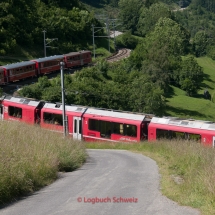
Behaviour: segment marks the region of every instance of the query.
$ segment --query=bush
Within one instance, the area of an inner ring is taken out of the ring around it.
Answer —
[[[116,42],[117,47],[127,47],[125,48],[135,49],[139,41],[137,41],[139,40],[134,37],[136,36],[134,36],[129,32],[122,34],[122,36],[117,37]]]

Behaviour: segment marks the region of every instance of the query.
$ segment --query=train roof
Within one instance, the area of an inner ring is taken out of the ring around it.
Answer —
[[[72,105],[71,106],[67,105],[65,107],[66,112],[67,111],[76,112],[88,114],[93,115],[101,116],[118,118],[131,120],[140,121],[147,120],[151,119],[154,115],[146,114],[142,113],[144,114],[129,112],[118,111],[105,109],[92,108],[84,106]],[[44,108],[56,110],[62,110],[62,105],[61,103],[57,104],[50,103],[46,103],[43,107]]]
[[[7,96],[2,100],[15,103],[27,105],[31,106],[36,107],[42,102],[40,101],[38,101],[25,98],[21,98],[9,96]]]
[[[71,105],[73,106],[66,105],[65,108],[66,111],[77,112],[81,113],[86,112],[84,111],[88,108],[87,107],[81,106]],[[56,110],[62,110],[62,104],[60,103],[55,103],[57,104],[51,103],[44,103],[46,104],[42,107],[44,108]]]
[[[52,56],[41,58],[31,60],[31,61],[42,62],[50,61],[62,58],[62,60],[64,56],[62,55],[54,55],[56,56]]]
[[[29,61],[22,61],[24,62],[19,62],[15,63],[2,66],[2,68],[7,69],[7,70],[10,69],[14,69],[14,68],[26,66],[33,65],[35,64],[35,62]]]
[[[71,52],[67,54],[64,54],[64,56],[71,56],[84,53],[91,53],[91,51],[82,50],[84,51],[75,52]]]
[[[147,114],[143,113],[138,113],[130,112],[120,111],[104,109],[90,108],[88,108],[85,113],[88,114],[102,116],[118,118],[130,120],[141,121],[141,122],[145,120],[151,119],[154,115]]]
[[[196,129],[211,130],[215,130],[215,123],[213,122],[200,120],[186,119],[182,119],[175,117],[162,117],[164,118],[153,117],[151,121],[151,123],[166,125],[176,126],[183,127],[191,128]]]

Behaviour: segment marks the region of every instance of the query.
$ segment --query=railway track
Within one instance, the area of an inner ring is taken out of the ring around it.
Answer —
[[[108,62],[113,62],[118,61],[129,56],[131,51],[130,49],[122,48],[124,49],[120,49],[118,52],[111,56],[106,59]]]

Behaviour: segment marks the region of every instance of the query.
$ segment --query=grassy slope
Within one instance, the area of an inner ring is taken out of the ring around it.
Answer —
[[[86,156],[84,145],[82,143],[73,141],[69,138],[64,138],[60,135],[51,131],[43,130],[38,126],[31,126],[17,122],[5,122],[0,121],[0,132],[1,134],[0,147],[0,206],[4,203],[9,202],[19,196],[21,196],[39,189],[44,186],[49,184],[57,178],[57,171],[71,171],[78,168],[84,163]]]
[[[180,117],[199,119],[206,120],[215,121],[214,108],[215,110],[215,103],[212,102],[203,98],[203,93],[206,88],[207,88],[210,93],[213,96],[212,100],[215,98],[215,70],[214,72],[215,65],[215,61],[207,57],[202,57],[196,59],[200,66],[202,66],[205,74],[204,79],[201,90],[200,89],[196,98],[186,96],[185,92],[184,91],[172,86],[171,89],[172,90],[171,94],[167,99],[167,108],[166,115],[177,116],[182,116]]]

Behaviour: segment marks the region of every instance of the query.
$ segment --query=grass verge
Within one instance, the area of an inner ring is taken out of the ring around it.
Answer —
[[[32,192],[54,181],[57,177],[58,171],[71,171],[78,168],[84,163],[86,156],[84,145],[82,143],[73,141],[69,138],[64,138],[59,134],[44,130],[39,127],[25,125],[25,124],[10,122],[0,122],[0,131],[1,135],[0,144],[0,198],[0,204],[8,202],[15,199],[15,198]]]
[[[160,174],[162,175],[161,180],[161,190],[164,195],[182,205],[189,206],[200,209],[199,210],[204,214],[210,215],[215,214],[215,185],[214,181],[215,177],[215,152],[213,149],[204,147],[196,143],[177,141],[159,141],[154,143],[130,144],[119,144],[111,143],[113,144],[101,143],[86,143],[86,148],[97,149],[123,149],[141,153],[155,160],[159,167]]]

